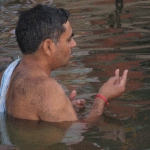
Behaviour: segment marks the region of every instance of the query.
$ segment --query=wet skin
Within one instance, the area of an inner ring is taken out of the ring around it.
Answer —
[[[73,107],[70,101],[71,100],[75,100],[76,92],[73,91],[70,95],[70,100],[69,99],[62,88],[57,82],[57,81],[50,77],[49,76],[53,70],[68,64],[69,61],[72,56],[72,49],[76,46],[76,42],[74,40],[71,26],[69,22],[63,25],[66,29],[60,37],[59,42],[55,43],[50,39],[47,39],[40,44],[37,51],[33,54],[23,55],[22,59],[18,65],[15,69],[11,78],[9,89],[7,93],[6,103],[7,113],[14,117],[19,118],[31,120],[41,120],[51,122],[75,121],[79,120]],[[115,98],[119,96],[124,92],[126,83],[127,75],[128,70],[125,70],[122,77],[119,76],[119,68],[115,72],[115,76],[109,79],[100,89],[98,93],[103,95],[109,100]],[[92,109],[88,116],[89,117],[81,121],[90,122],[95,122],[100,115],[102,115],[105,104],[104,100],[100,98],[95,98]],[[83,106],[85,101],[81,100],[76,103]]]

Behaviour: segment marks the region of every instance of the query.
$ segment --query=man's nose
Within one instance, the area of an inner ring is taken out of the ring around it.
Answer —
[[[74,39],[72,39],[71,44],[71,48],[73,48],[77,45]]]

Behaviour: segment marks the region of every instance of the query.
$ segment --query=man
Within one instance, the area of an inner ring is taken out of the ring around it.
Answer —
[[[68,98],[62,88],[57,82],[56,80],[50,77],[51,72],[55,69],[63,66],[67,64],[69,60],[72,56],[72,49],[77,45],[73,38],[73,34],[71,26],[68,20],[69,14],[67,10],[46,6],[39,4],[33,8],[26,11],[20,13],[19,20],[17,24],[16,31],[16,36],[18,44],[22,53],[22,57],[21,60],[17,60],[11,64],[7,71],[3,76],[1,88],[1,92],[5,94],[1,94],[1,101],[3,101],[4,112],[5,111],[13,117],[31,120],[41,120],[51,122],[76,121],[78,120],[76,113],[70,101],[75,98],[76,96],[76,91],[73,91],[70,95],[70,100]],[[125,70],[122,77],[119,77],[119,68],[115,72],[115,77],[110,78],[100,89],[94,101],[92,109],[88,117],[83,121],[90,122],[96,121],[103,112],[103,109],[108,100],[115,98],[119,96],[124,92],[125,88],[126,81],[127,75],[128,70]],[[8,84],[8,89],[3,90],[2,87],[7,87],[3,84],[9,81],[4,78],[10,73],[10,82]],[[84,100],[77,101],[78,105],[82,107]],[[77,104],[75,100],[73,104]],[[7,94],[5,98],[5,96],[7,90]],[[6,103],[6,109],[4,108]]]

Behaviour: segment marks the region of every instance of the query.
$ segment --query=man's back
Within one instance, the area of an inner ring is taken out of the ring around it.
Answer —
[[[6,109],[8,113],[15,117],[21,118],[25,118],[33,120],[38,120],[38,118],[36,114],[37,110],[36,109],[35,97],[37,99],[36,102],[37,102],[40,97],[37,96],[38,90],[35,94],[35,89],[36,91],[39,87],[41,81],[42,84],[40,77],[38,79],[38,75],[37,77],[34,76],[33,78],[32,75],[34,70],[32,70],[19,64],[14,71],[11,78],[8,91],[7,93],[6,102]],[[29,114],[31,115],[28,115]]]
[[[9,88],[7,93],[6,102],[6,107],[7,113],[15,117],[24,119],[35,120],[55,121],[64,121],[58,117],[64,114],[65,116],[65,111],[72,113],[73,121],[75,117],[74,110],[70,102],[66,96],[63,90],[57,82],[53,79],[48,76],[45,72],[40,70],[41,69],[33,65],[25,65],[21,62],[16,68],[13,73],[10,81]]]

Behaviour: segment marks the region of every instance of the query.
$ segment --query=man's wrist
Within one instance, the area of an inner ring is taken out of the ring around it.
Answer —
[[[105,103],[105,105],[106,105],[110,104],[108,103],[108,99],[104,96],[101,94],[97,94],[95,97],[95,99],[98,98],[102,99]]]

